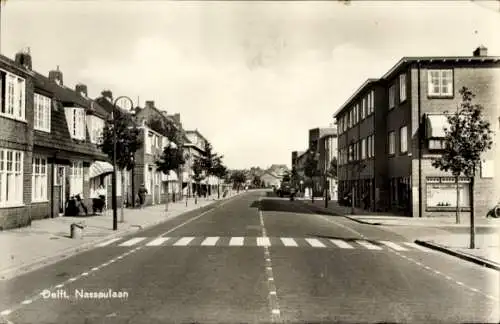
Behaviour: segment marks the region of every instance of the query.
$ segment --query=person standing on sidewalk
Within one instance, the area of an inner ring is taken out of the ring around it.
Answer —
[[[140,187],[138,191],[139,201],[140,208],[143,208],[145,203],[145,199],[148,192],[146,188],[144,182]]]

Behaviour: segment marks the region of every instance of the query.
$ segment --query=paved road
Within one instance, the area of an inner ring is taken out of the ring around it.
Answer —
[[[179,217],[157,227],[109,242],[95,249],[9,281],[0,282],[0,312],[13,323],[298,323],[323,321],[348,323],[405,322],[423,323],[444,322],[498,322],[498,273],[454,258],[413,245],[402,237],[374,226],[360,224],[341,217],[316,215],[300,202],[266,196],[265,192],[252,192]],[[115,298],[85,298],[85,293],[113,291]],[[50,299],[40,295],[45,289],[53,293]]]

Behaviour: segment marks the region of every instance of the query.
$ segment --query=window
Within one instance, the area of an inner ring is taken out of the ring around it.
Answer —
[[[367,139],[367,157],[370,158],[374,157],[374,137],[373,135],[369,135]]]
[[[361,142],[361,158],[362,160],[366,159],[366,139],[362,139]]]
[[[392,131],[390,132],[389,132],[388,136],[389,154],[395,154],[395,133],[396,132]]]
[[[406,80],[406,74],[401,74],[399,77],[399,86],[400,102],[401,102],[405,101],[407,97],[406,94],[407,85]]]
[[[51,118],[51,99],[47,97],[35,93],[34,98],[34,128],[41,131],[50,132]]]
[[[146,131],[145,142],[144,144],[146,153],[149,154],[153,153],[152,152],[152,151],[153,133],[151,132]]]
[[[70,195],[83,194],[83,162],[81,161],[74,161],[76,162],[72,162],[70,169]]]
[[[103,131],[105,126],[105,121],[102,119],[96,116],[89,116],[89,120],[88,120],[87,124],[89,128],[90,138],[91,143],[96,143],[98,144],[102,142]]]
[[[25,119],[25,101],[26,87],[24,79],[13,74],[0,70],[0,116],[3,116],[24,121]]]
[[[408,149],[407,136],[407,126],[404,126],[400,128],[400,152],[402,153],[406,153]]]
[[[427,207],[456,207],[456,182],[454,177],[428,177],[426,182],[426,195]],[[470,207],[469,182],[471,181],[467,178],[459,178],[459,203],[460,207]]]
[[[453,72],[450,68],[450,70],[428,70],[428,95],[433,96],[453,96]]]
[[[347,112],[344,116],[344,124],[343,122],[344,126],[344,131],[347,131],[348,127],[348,115]]]
[[[70,134],[71,138],[79,140],[85,140],[86,136],[85,123],[85,110],[82,108],[66,108],[65,110],[68,127]]]
[[[359,121],[359,104],[356,104],[354,107],[354,118],[356,125]]]
[[[47,162],[46,158],[40,157],[34,157],[32,165],[32,199],[34,202],[47,201],[49,196],[47,194],[48,190],[48,177]]]
[[[444,139],[430,139],[429,142],[429,150],[442,150],[446,148],[446,144]]]
[[[0,207],[23,204],[23,152],[14,150],[0,149]]]
[[[347,116],[348,130],[352,125],[352,110],[349,110],[347,114]]]
[[[367,113],[367,106],[366,101],[367,103],[366,97],[362,99],[361,104],[361,118],[362,120],[366,117]]]
[[[368,104],[368,114],[372,114],[374,111],[374,91],[372,91],[369,93]]]
[[[394,84],[390,86],[389,91],[389,109],[391,109],[395,107],[395,103],[396,89]]]
[[[349,148],[348,155],[348,162],[352,161],[353,159],[354,149],[352,144],[350,144],[348,150]]]

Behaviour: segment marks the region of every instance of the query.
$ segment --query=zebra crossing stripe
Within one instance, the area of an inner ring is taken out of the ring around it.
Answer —
[[[292,246],[297,247],[298,245],[296,241],[294,239],[290,238],[281,238],[281,240],[285,246]]]
[[[146,239],[146,237],[135,237],[137,238],[133,238],[119,245],[122,246],[131,246],[140,242]]]
[[[195,237],[183,237],[175,243],[174,242],[174,246],[187,246],[191,241],[195,239]]]
[[[200,244],[203,246],[215,246],[217,242],[219,239],[219,237],[208,237]]]
[[[244,237],[233,237],[230,239],[229,246],[243,246],[244,244]]]
[[[98,247],[103,247],[111,244],[117,241],[121,240],[121,237],[119,237],[117,238],[111,239],[107,241],[101,243],[96,246]]]
[[[344,249],[354,249],[354,247],[350,245],[346,242],[341,240],[335,239],[330,239],[330,243],[331,242],[338,247]]]
[[[271,244],[269,238],[265,237],[257,237],[257,245],[260,246],[271,246]]]
[[[159,246],[170,239],[170,237],[160,237],[156,239],[155,239],[147,244],[145,245],[150,246]]]
[[[387,241],[381,241],[381,243],[395,250],[400,251],[407,251],[407,249],[393,242]]]
[[[309,238],[304,239],[313,247],[317,247],[324,248],[326,247],[322,242],[317,239]]]
[[[379,246],[373,244],[367,241],[361,240],[356,240],[357,243],[366,248],[370,250],[381,250],[383,249]]]

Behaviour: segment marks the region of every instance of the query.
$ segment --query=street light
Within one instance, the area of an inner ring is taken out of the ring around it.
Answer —
[[[117,107],[117,103],[120,101],[123,103],[130,103],[130,108],[134,107],[133,106],[133,101],[129,97],[125,96],[119,96],[114,100],[113,105],[113,109],[111,113],[111,117],[113,121],[113,158],[112,163],[113,167],[112,180],[112,197],[113,219],[113,230],[117,230],[118,226],[117,225],[117,185],[116,181],[117,181],[116,175],[117,143],[116,120],[114,114]],[[123,199],[123,192],[122,195],[122,201],[121,218],[121,222],[124,222]]]

